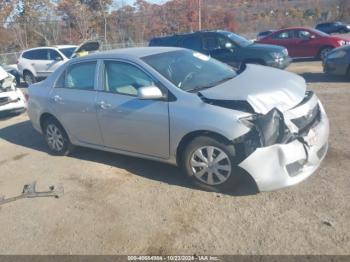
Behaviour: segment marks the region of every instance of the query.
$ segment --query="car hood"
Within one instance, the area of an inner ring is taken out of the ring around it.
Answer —
[[[257,114],[258,113],[265,114],[274,108],[276,108],[283,112],[287,111],[300,103],[304,98],[306,90],[306,85],[305,80],[301,77],[292,73],[268,67],[248,64],[245,70],[234,78],[217,86],[201,91],[201,94],[207,98],[218,100],[232,100],[247,101]]]
[[[281,46],[268,44],[264,44],[256,43],[256,42],[246,47],[247,51],[257,50],[257,51],[274,52],[282,52],[285,48]]]

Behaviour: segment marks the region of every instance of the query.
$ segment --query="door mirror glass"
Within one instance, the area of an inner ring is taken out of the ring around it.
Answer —
[[[154,86],[146,86],[144,87],[140,87],[138,90],[138,98],[142,100],[149,100],[160,99],[164,97],[162,92],[158,87]]]
[[[230,49],[232,49],[233,46],[232,43],[228,42],[226,43],[225,44],[225,48]]]

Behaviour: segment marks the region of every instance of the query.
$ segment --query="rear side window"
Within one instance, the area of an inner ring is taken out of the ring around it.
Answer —
[[[202,47],[202,45],[201,38],[200,38],[196,36],[192,36],[192,37],[185,38],[183,41],[183,47],[186,48],[198,51],[201,51]]]
[[[35,50],[32,50],[24,52],[22,56],[24,58],[32,60],[48,60],[48,49],[39,49]]]
[[[96,62],[94,61],[92,62],[84,62],[76,64],[74,64],[70,66],[66,74],[64,83],[64,87],[70,89],[89,90],[93,90],[94,88],[95,77],[96,67]]]

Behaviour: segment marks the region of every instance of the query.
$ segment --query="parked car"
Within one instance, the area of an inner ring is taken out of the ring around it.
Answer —
[[[18,60],[18,68],[20,73],[23,77],[24,81],[29,85],[37,81],[45,79],[49,75],[55,70],[63,64],[78,54],[82,52],[91,52],[95,51],[99,49],[99,43],[95,41],[89,41],[79,46],[71,45],[59,45],[51,47],[42,47],[34,48],[23,51]]]
[[[257,44],[250,41],[241,36],[235,34],[231,32],[218,30],[219,31],[203,31],[194,33],[164,37],[158,37],[151,39],[149,46],[167,46],[188,48],[205,54],[230,65],[236,68],[239,68],[241,64],[251,63],[265,65],[282,69],[286,68],[290,64],[291,60],[286,49],[282,47],[274,45],[267,45]]]
[[[271,34],[275,31],[277,30],[266,30],[268,31],[259,32],[257,35],[256,41],[257,40],[259,40]]]
[[[165,162],[182,167],[185,173],[197,184],[207,189],[227,191],[236,186],[243,169],[249,173],[261,191],[272,190],[296,184],[310,176],[318,167],[327,151],[329,129],[327,116],[320,101],[314,93],[306,90],[306,84],[303,78],[288,72],[258,65],[247,65],[244,70],[238,71],[227,65],[198,52],[182,48],[154,47],[123,49],[99,53],[71,60],[58,69],[45,80],[29,87],[29,116],[35,129],[43,134],[51,153],[58,155],[68,155],[75,145],[82,146]]]
[[[323,68],[325,73],[334,75],[347,76],[350,80],[350,46],[346,46],[335,49],[328,53],[323,62]]]
[[[287,48],[289,55],[293,58],[324,58],[327,53],[331,50],[338,47],[345,45],[350,44],[350,40],[343,38],[335,36],[331,36],[327,34],[312,28],[294,27],[296,28],[290,28],[279,30],[264,38],[256,42],[259,43],[274,44],[283,46]]]
[[[1,67],[8,73],[14,76],[16,81],[16,85],[19,86],[20,84],[20,74],[18,70],[17,66],[13,65],[14,66],[4,64],[0,64],[0,68]]]
[[[0,116],[6,115],[10,113],[20,113],[25,111],[27,106],[26,100],[23,94],[20,89],[16,88],[15,77],[7,72],[0,66]]]
[[[350,25],[337,21],[339,22],[333,22],[321,23],[317,24],[315,28],[320,31],[330,34],[335,33],[349,33],[350,31]]]

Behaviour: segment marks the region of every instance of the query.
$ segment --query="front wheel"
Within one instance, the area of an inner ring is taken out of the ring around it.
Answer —
[[[67,155],[72,151],[73,147],[69,140],[69,139],[65,131],[61,125],[55,119],[49,118],[51,119],[46,120],[43,126],[43,129],[45,137],[46,142],[50,150],[50,153],[54,155],[58,155],[62,156]]]
[[[234,146],[232,144],[228,144],[210,137],[204,136],[196,138],[190,142],[184,152],[183,159],[183,167],[188,176],[192,179],[195,184],[204,189],[214,191],[225,191],[233,189],[236,185],[238,181],[238,176],[235,172],[235,160],[236,154]]]

